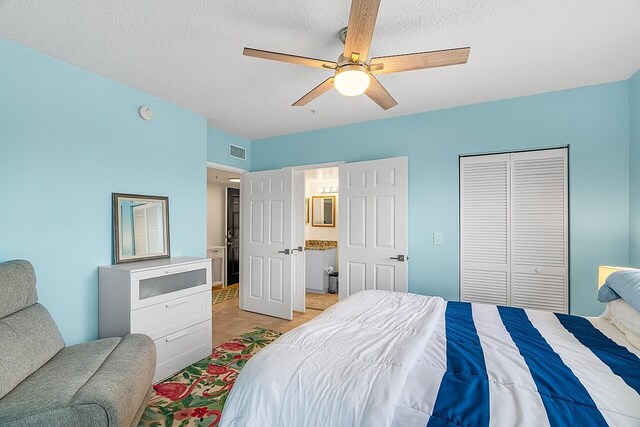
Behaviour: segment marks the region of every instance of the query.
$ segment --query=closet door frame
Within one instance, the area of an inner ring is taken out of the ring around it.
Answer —
[[[507,204],[508,208],[507,229],[507,255],[508,261],[507,270],[508,274],[507,295],[507,304],[511,305],[511,287],[513,270],[512,265],[513,264],[511,252],[512,230],[512,208],[513,186],[512,182],[513,176],[511,155],[520,153],[535,152],[542,152],[558,150],[564,150],[565,165],[564,170],[565,177],[564,222],[565,229],[564,240],[564,271],[565,279],[564,283],[565,301],[564,313],[569,313],[571,301],[570,296],[570,179],[570,145],[535,149],[516,150],[500,152],[467,154],[459,155],[458,163],[459,191],[459,268],[459,300],[463,301],[463,270],[464,266],[463,257],[463,244],[464,240],[463,227],[463,216],[464,212],[463,203],[463,158],[467,158],[497,155],[509,155],[510,158],[507,171],[508,183],[508,191]]]

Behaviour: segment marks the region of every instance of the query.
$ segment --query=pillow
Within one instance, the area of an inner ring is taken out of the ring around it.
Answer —
[[[623,333],[624,333],[629,342],[636,348],[640,349],[640,313],[622,299],[618,299],[607,303],[607,307],[605,312],[602,316],[606,318]]]
[[[600,289],[598,293],[598,300],[601,302],[609,302],[617,299],[622,298],[629,304],[638,311],[640,311],[640,270],[625,270],[612,273],[606,280],[605,284]]]

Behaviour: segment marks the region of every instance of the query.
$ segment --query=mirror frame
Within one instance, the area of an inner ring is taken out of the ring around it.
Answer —
[[[115,264],[144,261],[158,259],[170,258],[170,240],[169,217],[169,201],[167,196],[155,196],[119,193],[112,193],[112,212],[113,234],[113,240],[114,258]],[[165,252],[159,255],[144,256],[122,259],[120,248],[120,228],[119,203],[121,199],[145,199],[164,202],[166,211],[166,216],[165,248]]]
[[[309,224],[310,222],[310,210],[309,206],[310,200],[307,196],[307,198],[305,198],[305,224]]]
[[[311,203],[312,207],[311,224],[312,227],[336,227],[336,195],[328,195],[330,196],[325,195],[326,196],[312,196],[312,200]],[[315,205],[314,200],[317,199],[332,199],[332,218],[333,220],[331,224],[315,224],[313,220],[314,218]]]

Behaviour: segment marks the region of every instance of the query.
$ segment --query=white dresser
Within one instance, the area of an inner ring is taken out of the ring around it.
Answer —
[[[212,348],[211,269],[211,260],[206,258],[186,257],[176,257],[165,259],[106,266],[99,267],[99,332],[100,338],[123,336],[130,333],[140,333],[148,335],[154,340],[157,350],[157,361],[154,383],[211,354]]]

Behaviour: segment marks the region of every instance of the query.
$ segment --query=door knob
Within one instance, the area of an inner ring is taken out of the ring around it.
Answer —
[[[278,253],[282,253],[286,255],[287,255],[291,254],[291,250],[289,249],[283,249],[285,250],[278,251]]]
[[[400,262],[404,262],[405,260],[405,255],[399,255],[396,257],[390,257],[390,259],[396,260]]]

